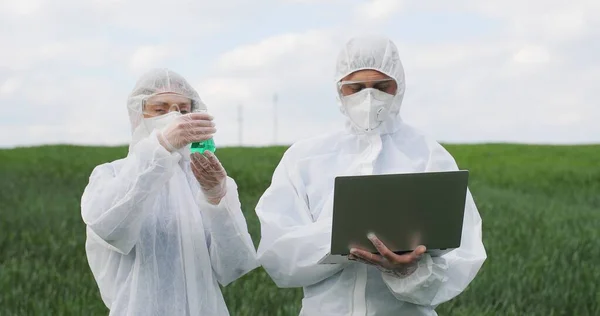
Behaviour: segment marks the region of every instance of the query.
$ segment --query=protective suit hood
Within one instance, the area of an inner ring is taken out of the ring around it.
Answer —
[[[357,129],[351,122],[341,102],[341,96],[337,84],[341,80],[348,75],[357,71],[369,69],[378,71],[394,79],[397,84],[397,92],[390,108],[388,117],[374,133],[383,134],[392,133],[400,129],[401,121],[399,114],[405,91],[405,78],[403,66],[400,59],[397,47],[392,41],[384,37],[371,37],[356,37],[348,41],[339,53],[336,66],[335,79],[336,89],[338,92],[338,103],[340,110],[346,117],[346,127],[351,133],[358,134],[363,134],[364,132]]]
[[[157,68],[147,72],[140,77],[128,98],[127,106],[131,126],[132,138],[129,148],[130,149],[142,139],[150,135],[152,131],[147,128],[142,123],[144,119],[143,114],[143,107],[146,100],[155,95],[162,94],[177,94],[189,98],[192,102],[192,111],[199,109],[207,109],[196,90],[189,84],[185,78],[172,70],[164,68]]]

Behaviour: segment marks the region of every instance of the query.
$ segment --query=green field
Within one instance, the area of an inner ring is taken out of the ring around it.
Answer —
[[[462,295],[438,308],[439,315],[600,315],[600,146],[575,146],[470,145],[466,146],[447,146],[461,167],[471,170],[471,189],[483,218],[484,240],[488,253],[488,259],[478,277]],[[0,150],[0,315],[106,315],[107,311],[102,302],[87,263],[84,248],[85,234],[78,204],[91,170],[98,164],[123,157],[127,148],[99,148],[64,146],[50,146],[7,150]],[[242,202],[251,233],[257,246],[260,234],[259,224],[253,210],[258,199],[270,182],[271,175],[285,148],[226,148],[217,152],[228,172],[238,183]],[[257,269],[224,289],[231,315],[297,315],[301,296],[300,289],[277,289],[262,269]]]

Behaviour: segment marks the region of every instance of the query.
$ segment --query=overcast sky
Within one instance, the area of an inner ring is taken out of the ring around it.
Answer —
[[[482,0],[424,1],[381,0],[367,1],[341,0],[237,0],[205,1],[173,0],[159,4],[144,0],[0,0],[0,102],[3,110],[0,116],[0,147],[63,143],[105,145],[124,144],[129,141],[130,131],[126,108],[126,99],[138,76],[151,67],[168,67],[185,76],[196,88],[214,116],[219,130],[215,138],[217,145],[238,145],[238,105],[243,107],[243,143],[247,145],[286,144],[305,137],[343,128],[343,118],[337,107],[333,78],[336,56],[343,43],[352,36],[373,33],[388,36],[397,43],[406,72],[407,90],[401,113],[403,119],[442,142],[600,143],[600,90],[594,88],[600,84],[600,0],[559,1],[555,0]],[[272,95],[278,93],[278,136],[274,138]]]

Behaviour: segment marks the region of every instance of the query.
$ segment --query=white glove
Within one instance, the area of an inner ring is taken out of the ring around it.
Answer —
[[[205,154],[195,153],[191,155],[191,168],[194,175],[198,181],[208,202],[214,205],[218,205],[227,192],[226,181],[227,175],[225,170],[215,155],[209,151],[205,151]]]
[[[204,141],[210,139],[216,131],[214,123],[212,121],[213,117],[206,113],[191,113],[179,117],[161,131],[158,135],[159,142],[164,148],[171,152],[173,152],[185,146],[190,143]]]

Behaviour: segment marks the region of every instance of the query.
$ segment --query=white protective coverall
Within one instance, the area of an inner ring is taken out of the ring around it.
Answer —
[[[459,295],[475,277],[486,258],[482,237],[481,219],[470,192],[467,196],[461,247],[437,258],[425,253],[418,263],[418,268],[409,276],[401,278],[380,272],[376,267],[357,262],[331,265],[316,264],[329,252],[331,234],[334,178],[339,175],[364,175],[458,170],[455,160],[440,144],[418,132],[400,119],[399,113],[405,89],[404,73],[396,46],[389,40],[384,38],[363,37],[350,40],[338,56],[335,84],[349,74],[362,69],[376,70],[395,79],[399,87],[387,118],[373,133],[362,132],[348,119],[344,131],[297,142],[286,151],[273,176],[271,184],[258,203],[256,211],[261,223],[262,238],[258,250],[259,261],[279,287],[304,287],[301,315],[436,315],[434,307]]]
[[[168,92],[180,94],[191,99],[193,108],[205,108],[197,93],[180,75],[165,69],[155,69],[142,76],[128,100],[128,109],[134,136],[126,158],[100,165],[93,170],[81,201],[82,217],[87,226],[86,252],[89,264],[99,288],[101,296],[111,315],[229,315],[218,283],[224,286],[257,267],[256,254],[240,206],[236,183],[227,177],[227,193],[218,205],[208,204],[198,183],[191,171],[189,151],[182,150],[171,153],[161,146],[154,131],[147,130],[143,124],[142,107],[144,100],[157,93]]]

